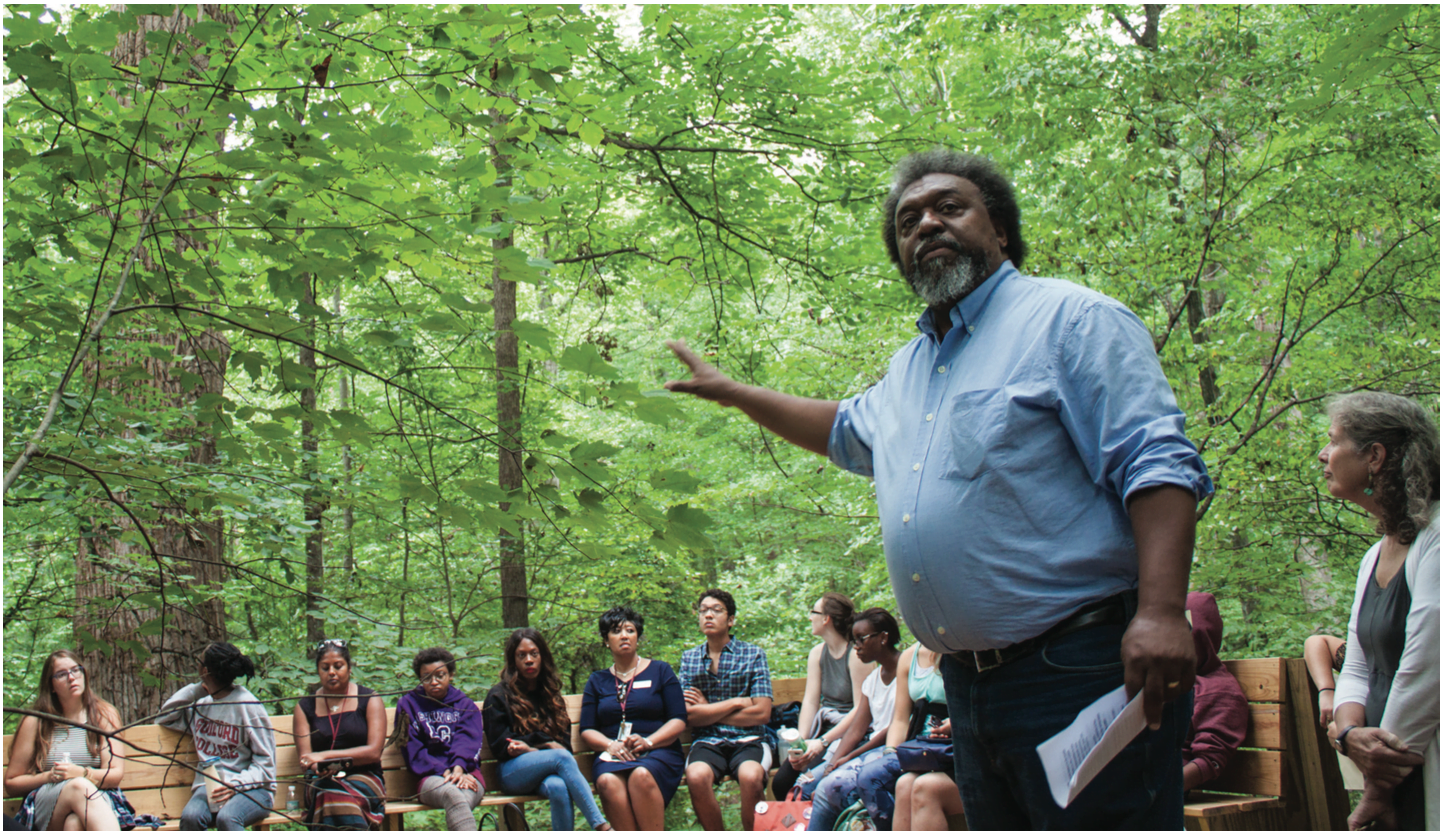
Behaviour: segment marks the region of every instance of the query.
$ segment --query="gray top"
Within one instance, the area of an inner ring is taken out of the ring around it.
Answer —
[[[821,707],[835,709],[847,713],[853,705],[852,683],[849,671],[849,661],[851,657],[852,647],[848,644],[845,651],[840,659],[833,658],[824,642],[821,646],[820,666],[821,684]]]
[[[1377,583],[1375,567],[1369,580],[1357,614],[1357,635],[1368,661],[1369,686],[1366,705],[1366,726],[1379,727],[1406,642],[1406,622],[1411,606],[1411,596],[1404,570],[1399,569],[1386,588]]]
[[[95,768],[100,764],[99,757],[91,753],[88,746],[87,732],[79,728],[67,727],[57,727],[52,734],[51,743],[45,763],[51,768],[62,761],[65,753],[69,753],[71,763],[77,766]]]

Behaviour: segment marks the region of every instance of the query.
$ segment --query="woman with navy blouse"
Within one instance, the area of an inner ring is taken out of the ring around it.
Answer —
[[[599,619],[599,632],[614,658],[612,667],[592,673],[584,690],[580,722],[582,740],[601,753],[594,761],[592,771],[605,814],[617,830],[665,830],[665,807],[677,790],[684,771],[684,759],[679,738],[686,726],[686,707],[681,684],[668,663],[639,656],[638,648],[645,624],[642,615],[623,605],[607,612]]]

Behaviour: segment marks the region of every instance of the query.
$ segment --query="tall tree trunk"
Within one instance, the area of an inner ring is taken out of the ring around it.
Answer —
[[[318,462],[319,445],[312,416],[317,406],[318,371],[314,345],[316,328],[314,318],[307,318],[305,343],[299,347],[298,364],[310,372],[311,384],[302,390],[300,397],[303,415],[301,425],[302,447],[302,478],[306,485],[303,497],[305,519],[309,529],[305,542],[306,566],[306,589],[304,598],[308,645],[313,646],[325,638],[325,619],[317,614],[324,590],[324,514],[328,504],[327,492],[321,482]],[[304,301],[307,306],[315,307],[315,275],[305,275]]]
[[[187,505],[187,494],[171,490],[155,494],[142,518],[153,513],[158,520],[144,530],[158,555],[151,553],[128,515],[110,509],[82,518],[76,562],[74,637],[92,679],[105,682],[105,694],[127,720],[157,711],[163,694],[179,679],[194,678],[196,657],[208,642],[226,637],[224,605],[216,595],[188,603],[176,591],[218,588],[223,579],[224,527],[220,518],[204,517]],[[230,348],[224,336],[211,330],[172,332],[160,326],[168,323],[137,317],[83,368],[88,379],[131,406],[151,411],[193,408],[200,396],[222,393]],[[187,32],[196,21],[181,13],[181,6],[171,16],[138,15],[139,30],[120,34],[111,58],[114,64],[137,66],[150,51],[144,36],[149,31]],[[184,457],[166,462],[176,466],[210,466],[216,457],[214,437],[203,424],[196,428],[166,429],[165,440],[189,446]],[[239,19],[224,6],[201,4],[198,15],[233,27]],[[176,252],[207,247],[200,236],[176,234],[171,242]],[[149,377],[139,384],[117,382],[117,370],[139,365]],[[135,511],[144,499],[121,489],[115,498]],[[146,249],[136,269],[153,272],[157,269],[152,253]],[[131,106],[131,90],[117,88],[114,92],[123,107]],[[193,69],[207,69],[204,54],[191,57]],[[177,55],[191,45],[187,36],[177,37]],[[151,350],[157,346],[168,350],[169,358],[158,358]],[[188,210],[183,217],[199,219],[199,214]],[[121,434],[134,439],[134,427]],[[161,146],[161,159],[172,148]]]
[[[496,335],[497,412],[501,447],[498,452],[498,486],[517,501],[524,500],[522,463],[521,400],[518,339],[512,328],[516,315],[516,283],[503,279],[499,261],[492,273],[494,324]],[[505,628],[516,628],[529,625],[529,607],[523,540],[519,524],[515,536],[501,529],[498,541],[501,570],[502,620]],[[492,140],[491,149],[494,166],[501,177],[510,178],[510,162],[500,151],[498,140]],[[512,235],[491,242],[497,257],[514,243]],[[497,136],[504,135],[505,116],[496,110],[492,110]],[[494,223],[504,219],[499,211],[492,214]],[[512,501],[500,503],[502,512],[509,510]]]
[[[342,571],[350,589],[354,591],[355,576],[353,528],[354,524],[353,503],[350,490],[353,478],[353,462],[350,444],[346,443],[341,448],[342,468],[346,491],[346,499],[343,510],[343,528],[345,536]],[[340,408],[349,410],[351,405],[351,389],[348,369],[342,368],[339,372],[339,392]],[[334,313],[338,321],[338,329],[344,325],[340,323],[342,308],[339,285],[334,291]]]

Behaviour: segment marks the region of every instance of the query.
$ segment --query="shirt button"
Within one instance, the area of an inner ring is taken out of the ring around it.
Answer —
[[[911,518],[910,514],[904,514],[902,518],[903,523],[905,523],[909,522]]]
[[[974,332],[974,326],[968,326],[967,328],[967,332],[970,333]]]
[[[930,413],[926,415],[925,420],[929,422],[933,420],[934,415]]]
[[[936,630],[939,635],[943,635],[947,632],[944,626],[938,626]]]
[[[947,368],[943,365],[944,366],[938,366],[938,370],[937,368],[938,373],[945,373],[946,369]]]
[[[917,463],[913,465],[913,471],[919,471],[921,467],[921,464]]]
[[[921,578],[919,573],[915,573],[911,576],[914,583],[919,583]]]

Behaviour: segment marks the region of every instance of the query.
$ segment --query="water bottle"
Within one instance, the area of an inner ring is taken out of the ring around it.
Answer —
[[[779,733],[780,740],[786,745],[788,757],[794,762],[807,752],[807,742],[802,737],[801,731],[796,728],[784,728]]]
[[[296,786],[292,784],[287,786],[287,799],[285,806],[287,811],[300,811],[300,801]]]

